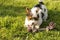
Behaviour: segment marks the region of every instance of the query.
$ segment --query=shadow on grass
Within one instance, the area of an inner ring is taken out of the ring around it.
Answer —
[[[25,10],[25,7],[20,7],[10,6],[0,5],[0,16],[2,16],[3,17],[8,15],[9,16],[15,16],[13,17],[19,16],[23,16],[25,14],[23,14]]]
[[[51,21],[55,23],[56,23],[55,29],[54,30],[60,31],[60,10],[59,12],[56,8],[56,10],[49,10],[48,13],[48,18],[46,22],[42,22],[44,23],[40,26],[43,27],[43,28],[47,26],[48,26]]]

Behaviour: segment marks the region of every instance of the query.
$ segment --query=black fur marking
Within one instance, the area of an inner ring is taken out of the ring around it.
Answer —
[[[32,19],[37,20],[39,19],[35,17]]]
[[[34,6],[35,7],[40,7],[38,8],[42,9],[42,6],[40,6],[45,4],[42,2],[38,2],[40,3]]]
[[[40,2],[38,3],[44,5],[44,3],[42,2]]]
[[[33,7],[40,7],[38,8],[42,9],[41,4],[38,4]]]
[[[46,9],[44,9],[44,12],[46,12]]]
[[[33,17],[34,20],[38,20],[39,18],[39,14],[37,14],[37,17]]]
[[[43,19],[44,13],[41,12],[42,16]]]
[[[37,14],[37,18],[39,18],[39,14]]]

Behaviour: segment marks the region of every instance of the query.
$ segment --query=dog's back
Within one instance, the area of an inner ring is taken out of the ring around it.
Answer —
[[[47,12],[48,13],[46,6],[44,4],[43,0],[39,0],[39,3],[32,8],[32,10],[35,10],[33,8],[40,8],[42,10],[41,13],[43,19],[45,22],[48,16]]]

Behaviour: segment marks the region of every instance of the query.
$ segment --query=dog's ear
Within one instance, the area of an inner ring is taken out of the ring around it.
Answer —
[[[31,10],[28,8],[26,8],[27,15],[28,14],[30,14]]]

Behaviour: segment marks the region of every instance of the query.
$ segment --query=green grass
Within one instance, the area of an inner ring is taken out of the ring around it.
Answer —
[[[47,26],[50,21],[54,21],[56,24],[56,29],[48,31],[49,32],[44,31],[40,31],[36,33],[33,33],[27,32],[26,27],[25,29],[24,25],[25,15],[26,17],[25,12],[26,14],[25,8],[27,7],[31,8],[36,4],[38,3],[38,0],[0,0],[0,40],[60,40],[60,0],[44,0],[44,2],[48,9],[48,12],[49,16],[47,22],[45,22],[41,25],[44,27]]]

